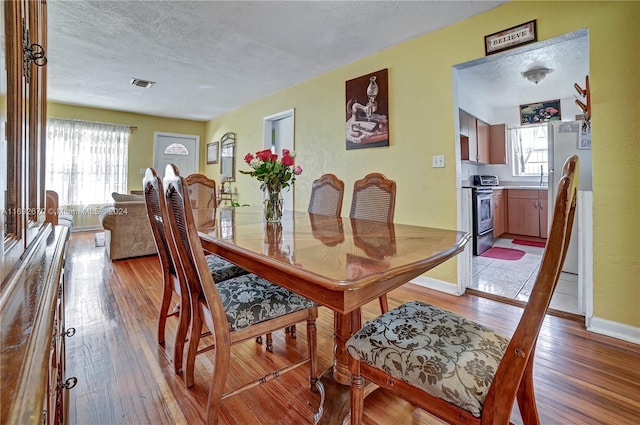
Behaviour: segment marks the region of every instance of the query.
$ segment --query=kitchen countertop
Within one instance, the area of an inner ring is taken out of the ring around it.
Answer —
[[[543,186],[530,184],[531,185],[523,184],[500,184],[497,186],[480,186],[484,188],[499,189],[509,189],[530,190],[548,190],[548,186],[546,185]],[[467,184],[462,186],[462,188],[474,188],[479,186],[469,185]]]

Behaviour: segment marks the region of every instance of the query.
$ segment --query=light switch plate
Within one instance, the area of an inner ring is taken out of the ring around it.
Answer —
[[[445,159],[444,155],[433,155],[432,160],[432,167],[435,168],[444,168],[445,166]]]

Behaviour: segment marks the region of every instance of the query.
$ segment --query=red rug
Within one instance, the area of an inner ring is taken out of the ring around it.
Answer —
[[[542,248],[545,248],[546,244],[545,242],[539,241],[531,241],[527,240],[513,239],[512,243],[520,245],[530,246]]]
[[[499,259],[506,260],[519,260],[525,255],[525,251],[508,248],[493,247],[486,251],[481,254],[481,256],[489,258]]]

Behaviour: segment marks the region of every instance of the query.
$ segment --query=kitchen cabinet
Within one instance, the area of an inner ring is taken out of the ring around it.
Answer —
[[[486,164],[507,164],[506,135],[506,126],[503,124],[495,125],[491,125],[483,121],[459,108],[459,123],[461,156],[461,160]]]
[[[477,142],[476,117],[460,109],[459,111],[460,131],[461,157],[462,160],[477,162]]]
[[[547,238],[547,190],[511,189],[507,189],[507,205],[508,233],[518,235],[538,237],[543,238]]]
[[[493,203],[494,235],[494,239],[505,233],[506,216],[506,212],[504,195],[504,191],[501,189],[493,189]]]
[[[489,164],[506,164],[508,163],[506,139],[507,141],[506,124],[499,124],[497,125],[491,125],[489,130],[490,134],[489,137],[490,141],[489,154]]]
[[[490,125],[481,120],[476,119],[476,131],[477,155],[476,159],[478,163],[489,164],[490,162]]]

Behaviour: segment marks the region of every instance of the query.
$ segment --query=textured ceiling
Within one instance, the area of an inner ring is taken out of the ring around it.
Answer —
[[[48,98],[56,102],[135,112],[152,115],[199,120],[209,120],[252,101],[301,82],[394,45],[478,14],[501,4],[506,1],[109,1],[70,1],[48,0]],[[128,84],[133,77],[157,82],[151,89],[144,89]]]
[[[589,72],[589,59],[588,36],[586,29],[562,36],[516,49],[498,55],[490,56],[458,66],[457,79],[461,99],[481,99],[481,103],[496,109],[534,102],[564,98],[570,98],[577,94],[574,88],[574,83],[579,83],[583,88],[585,84],[585,77]],[[552,71],[538,84],[532,83],[523,77],[522,73],[530,69],[547,68]]]

